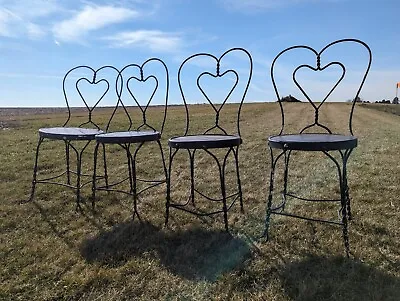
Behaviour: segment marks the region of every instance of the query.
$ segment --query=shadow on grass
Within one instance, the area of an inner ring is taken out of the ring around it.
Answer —
[[[250,246],[244,241],[235,237],[224,231],[199,229],[195,229],[167,234],[148,222],[129,222],[115,227],[110,231],[104,232],[93,238],[85,241],[81,247],[81,254],[89,263],[98,262],[111,267],[120,266],[131,260],[141,256],[145,253],[158,259],[171,273],[193,280],[215,281],[219,276],[234,269],[242,264],[250,255]]]
[[[294,300],[399,300],[400,296],[400,279],[396,277],[378,270],[361,262],[343,257],[323,257],[311,255],[305,259],[287,264],[284,268],[282,274],[282,284],[288,296]]]
[[[163,241],[162,232],[161,234],[160,229],[147,222],[130,221],[130,222],[118,224],[108,231],[101,231],[98,235],[83,242],[81,246],[81,254],[89,263],[98,262],[104,265],[115,267],[123,265],[133,257],[137,256],[147,251],[157,249],[160,241]]]
[[[249,245],[244,240],[237,238],[226,232],[221,230],[208,231],[201,228],[177,232],[168,236],[165,244],[160,245],[158,250],[161,262],[173,273],[192,280],[201,280],[214,281],[221,275],[238,267],[250,256],[251,252]]]

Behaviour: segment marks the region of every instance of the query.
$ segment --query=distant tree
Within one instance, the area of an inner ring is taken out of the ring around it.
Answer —
[[[397,96],[393,99],[393,102],[391,103],[395,104],[399,104],[399,100]]]
[[[358,96],[354,99],[349,99],[345,101],[350,103],[354,101],[357,102],[363,102],[363,99],[359,96]]]
[[[386,100],[384,99],[380,101],[375,101],[375,103],[389,104],[392,102],[390,100]]]
[[[289,95],[281,98],[281,102],[301,102],[300,100],[291,95]]]

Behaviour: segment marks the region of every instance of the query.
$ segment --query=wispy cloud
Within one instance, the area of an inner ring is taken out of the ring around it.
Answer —
[[[14,15],[9,10],[2,8],[4,9],[0,9],[0,36],[2,36],[9,37],[13,35],[11,30],[10,26],[13,20],[14,19],[15,19]]]
[[[36,39],[45,35],[45,29],[37,23],[38,19],[45,17],[60,10],[58,3],[54,0],[43,1],[43,0],[0,0],[0,36],[11,37],[15,37],[26,36],[32,39]]]
[[[59,1],[55,0],[0,0],[0,6],[4,9],[6,9],[12,12],[20,18],[23,19],[27,19],[31,20],[36,18],[41,17],[47,16],[60,10],[61,8]]]
[[[138,16],[140,14],[136,11],[131,9],[112,6],[94,6],[86,5],[83,9],[78,12],[71,18],[56,24],[53,28],[54,35],[57,41],[71,42],[75,42],[88,33],[105,27],[114,24],[120,23]]]
[[[122,32],[102,39],[109,41],[111,47],[137,47],[146,48],[154,52],[177,52],[181,48],[183,39],[182,35],[178,33],[169,32],[165,32],[157,30],[140,30],[136,31]]]

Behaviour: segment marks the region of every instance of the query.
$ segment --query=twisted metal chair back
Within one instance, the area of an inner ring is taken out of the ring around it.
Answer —
[[[248,90],[252,76],[253,64],[251,56],[249,52],[243,48],[232,48],[223,53],[220,58],[208,53],[200,53],[192,55],[182,62],[178,72],[178,83],[181,95],[185,106],[186,114],[186,119],[185,136],[189,134],[190,122],[190,117],[187,97],[182,84],[182,73],[184,66],[189,65],[196,58],[209,58],[216,63],[216,72],[208,71],[204,71],[197,75],[196,82],[196,86],[197,88],[210,106],[215,117],[213,125],[205,130],[202,134],[208,134],[215,130],[228,136],[228,129],[222,126],[220,120],[222,110],[229,101],[236,102],[230,99],[231,98],[235,90],[237,90],[240,82],[240,72],[236,69],[233,68],[223,69],[220,62],[226,61],[230,54],[237,53],[243,53],[249,61],[248,73],[244,79],[244,87],[242,92],[240,92],[240,101],[235,103],[239,105],[237,114],[236,127],[237,129],[236,134],[240,136],[240,116],[242,105]],[[201,83],[201,80],[206,77],[209,77],[213,79],[222,78],[227,75],[233,75],[233,86],[229,89],[227,94],[219,104],[213,102]]]
[[[119,100],[119,104],[122,108],[128,119],[128,131],[133,130],[139,131],[144,129],[156,131],[162,133],[165,125],[169,91],[169,74],[167,66],[164,61],[158,58],[150,58],[140,65],[136,64],[130,64],[126,66],[119,72],[117,82],[117,91]],[[150,106],[162,107],[162,117],[158,120],[149,116]],[[144,85],[152,83],[154,84],[150,89],[150,94],[146,100],[141,102],[143,95],[139,95]],[[139,111],[140,117],[136,119],[133,118],[133,114],[128,110],[128,103],[133,105]],[[137,90],[133,87],[136,83],[142,85]],[[152,70],[151,67],[152,64],[157,70]],[[112,121],[110,118],[109,126]],[[161,102],[157,102],[159,98]],[[137,124],[135,127],[135,121]]]
[[[119,70],[112,66],[103,66],[97,69],[93,69],[92,67],[85,65],[80,65],[69,70],[63,78],[63,93],[68,112],[68,116],[67,119],[63,125],[63,127],[70,126],[72,114],[71,111],[70,96],[72,92],[70,89],[69,82],[72,81],[74,85],[75,90],[79,97],[79,105],[83,104],[87,114],[87,118],[85,118],[84,122],[79,122],[78,127],[86,127],[95,128],[99,130],[102,129],[101,122],[96,121],[94,115],[95,110],[100,107],[100,103],[106,99],[106,96],[115,84],[116,95],[117,97],[112,96],[113,106],[118,103],[120,92],[118,92],[117,81],[117,77],[119,74]],[[100,91],[101,91],[100,96],[95,97],[95,100],[91,102],[89,100],[90,96],[88,96],[83,92],[84,88],[81,86],[85,83],[92,87],[99,87]],[[107,74],[108,72],[116,73],[112,75]],[[112,117],[115,113],[116,107],[112,113]],[[105,128],[109,128],[109,122],[105,127]]]
[[[316,65],[312,66],[308,64],[301,64],[294,69],[292,75],[292,80],[301,93],[311,105],[314,113],[314,119],[312,123],[308,124],[299,131],[302,133],[309,129],[317,127],[328,133],[332,134],[332,130],[325,124],[321,122],[320,113],[321,106],[324,104],[340,84],[346,75],[346,66],[340,61],[335,60],[325,64],[321,64],[321,59],[324,53],[329,49],[338,44],[351,43],[359,44],[367,49],[368,55],[368,62],[355,95],[352,101],[349,119],[349,132],[353,136],[352,120],[355,104],[359,98],[360,92],[365,82],[367,76],[369,72],[372,60],[372,54],[368,45],[362,41],[355,39],[342,39],[333,42],[318,51],[308,46],[300,45],[287,48],[280,52],[275,58],[272,63],[270,72],[273,86],[280,106],[282,119],[281,129],[279,135],[284,134],[285,120],[284,107],[282,103],[282,99],[278,89],[275,77],[276,73],[275,66],[279,58],[284,54],[294,50],[304,49],[310,51],[315,55],[316,61]],[[309,96],[302,85],[301,86],[296,76],[298,72],[303,69],[307,69],[317,72],[321,72],[332,66],[336,66],[342,71],[339,77],[327,94],[318,103]]]

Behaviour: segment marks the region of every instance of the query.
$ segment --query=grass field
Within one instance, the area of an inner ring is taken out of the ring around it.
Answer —
[[[340,227],[320,224],[273,216],[268,243],[258,238],[263,231],[269,179],[269,155],[266,143],[267,136],[278,133],[280,126],[280,112],[277,103],[245,104],[241,118],[241,129],[244,142],[239,152],[245,212],[241,213],[237,203],[228,214],[231,235],[225,234],[222,215],[202,219],[171,209],[169,227],[164,227],[165,199],[165,186],[150,190],[138,201],[142,222],[131,219],[132,200],[127,195],[99,192],[94,213],[88,201],[82,212],[76,211],[73,191],[57,186],[39,185],[33,202],[18,204],[29,197],[37,136],[39,127],[62,125],[65,115],[60,112],[10,112],[0,114],[0,151],[1,277],[0,300],[294,300],[400,300],[400,116],[371,109],[367,106],[356,106],[353,125],[360,144],[350,158],[348,167],[353,219],[349,224],[351,257],[346,259]],[[322,194],[322,187],[331,195],[338,193],[338,186],[329,183],[335,177],[333,164],[317,154],[294,154],[289,179],[289,190],[306,195]],[[183,152],[176,160],[172,174],[173,200],[187,196],[189,172],[187,154]],[[197,167],[196,180],[200,188],[211,194],[219,193],[212,160],[200,154],[196,162]],[[45,144],[41,164],[42,176],[62,167],[65,161],[63,144],[51,142]],[[345,127],[348,121],[349,104],[325,104],[327,110],[321,113],[321,118],[335,128]],[[139,156],[138,172],[154,178],[162,175],[158,157],[150,144]],[[182,107],[169,107],[163,143],[171,136],[183,133],[185,115]],[[335,218],[338,207],[305,206],[297,201],[289,204],[288,209],[298,213]],[[307,104],[287,104],[289,128],[295,129],[313,115],[306,112]],[[124,174],[123,155],[117,148],[110,148],[109,173],[116,176]],[[194,116],[192,130],[198,129],[210,119],[204,106],[191,106]],[[228,126],[235,120],[235,105],[226,108]],[[85,160],[85,169],[93,163],[89,152]],[[121,127],[125,119],[117,117],[115,127]],[[83,191],[84,199],[89,200],[90,187]],[[156,107],[151,114],[157,119],[160,114]],[[109,111],[105,108],[101,117],[105,121]],[[234,177],[229,177],[229,188],[234,184]]]
[[[400,107],[399,105],[391,104],[363,104],[364,107],[365,105],[368,109],[369,108],[373,109],[390,113],[400,116]]]

